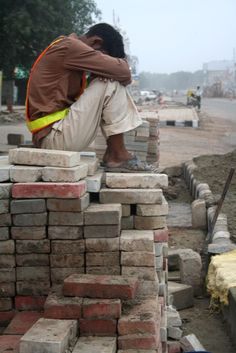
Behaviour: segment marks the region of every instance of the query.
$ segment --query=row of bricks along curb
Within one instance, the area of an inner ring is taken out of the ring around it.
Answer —
[[[168,212],[168,206],[160,189],[168,185],[167,175],[144,175],[134,174],[122,179],[122,174],[107,174],[105,180],[106,187],[100,190],[100,204],[90,204],[89,195],[86,191],[87,186],[84,180],[71,183],[43,182],[10,184],[6,182],[0,185],[0,194],[4,213],[0,214],[0,229],[2,256],[0,263],[0,281],[3,285],[1,296],[5,302],[0,312],[1,322],[8,322],[12,317],[12,309],[25,310],[38,310],[43,309],[46,297],[50,290],[52,284],[60,283],[68,276],[72,274],[80,274],[137,276],[139,283],[137,294],[138,301],[143,301],[150,297],[160,295],[158,309],[160,321],[167,303],[167,264],[166,248],[168,235],[165,219]],[[116,326],[116,331],[120,348],[130,347],[136,349],[143,347],[153,348],[161,352],[160,339],[163,343],[163,352],[167,351],[167,345],[160,337],[160,331],[154,338],[145,335],[137,340],[137,332],[122,336]],[[121,219],[131,216],[135,219],[135,223],[130,230],[121,230]],[[91,324],[93,329],[99,327],[100,322]],[[153,241],[153,230],[155,237],[155,247]],[[109,202],[104,201],[107,196]],[[91,330],[91,325],[86,327]],[[116,186],[111,184],[115,181]]]
[[[194,227],[198,227],[210,230],[209,229],[212,221],[216,210],[215,202],[215,198],[207,183],[201,183],[196,179],[193,172],[197,169],[197,165],[192,161],[183,164],[184,177],[187,185],[193,198],[195,199],[192,204],[192,223]],[[232,250],[236,249],[236,245],[232,241],[230,238],[230,234],[228,230],[227,219],[227,215],[220,213],[217,220],[213,231],[212,238],[212,242],[208,246],[208,253],[211,255],[223,253]]]

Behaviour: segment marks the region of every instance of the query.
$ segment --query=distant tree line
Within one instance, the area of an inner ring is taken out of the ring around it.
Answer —
[[[84,32],[86,28],[92,24],[95,18],[99,18],[100,13],[94,0],[0,0],[0,68],[3,72],[4,78],[11,79],[14,77],[14,68],[19,67],[28,70],[39,53],[54,39],[63,34],[67,35],[73,32],[80,34]]]
[[[169,74],[165,74],[146,72],[140,72],[139,79],[140,89],[146,90],[164,90],[162,89],[171,90],[184,90],[190,88],[196,87],[198,85],[202,86],[204,77],[203,71],[200,70],[193,73],[189,72],[181,71]]]

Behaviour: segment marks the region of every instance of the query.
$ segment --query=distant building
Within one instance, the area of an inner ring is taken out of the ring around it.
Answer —
[[[235,85],[235,65],[233,60],[222,60],[220,61],[213,61],[206,63],[203,64],[204,80],[204,86],[207,87],[211,86],[217,83],[218,84],[220,83],[223,89],[225,90],[233,88]]]

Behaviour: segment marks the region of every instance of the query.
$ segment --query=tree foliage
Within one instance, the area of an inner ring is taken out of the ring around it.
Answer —
[[[181,71],[169,74],[164,74],[145,72],[141,72],[139,76],[140,80],[140,89],[154,89],[161,90],[165,89],[170,90],[176,89],[178,90],[192,88],[203,84],[204,76],[203,71],[200,70],[193,73],[189,72]]]
[[[35,59],[44,48],[54,39],[62,34],[68,35],[73,32],[80,34],[84,32],[89,25],[93,24],[94,20],[100,16],[100,12],[97,8],[96,3],[92,0],[0,0],[0,70],[3,70],[5,77],[12,78],[15,66],[20,66],[28,70]]]

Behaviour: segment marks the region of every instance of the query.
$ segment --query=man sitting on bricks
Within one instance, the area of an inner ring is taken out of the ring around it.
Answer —
[[[33,142],[37,148],[77,151],[82,151],[95,139],[100,125],[107,142],[107,148],[103,158],[104,165],[108,170],[131,171],[139,170],[150,171],[152,167],[142,162],[134,155],[128,152],[124,144],[123,133],[139,126],[142,121],[126,87],[131,81],[131,74],[124,50],[123,38],[117,30],[104,22],[91,27],[86,34],[79,37],[75,34],[60,37],[50,44],[38,58],[32,68],[28,84],[26,103],[27,126],[33,134]]]

